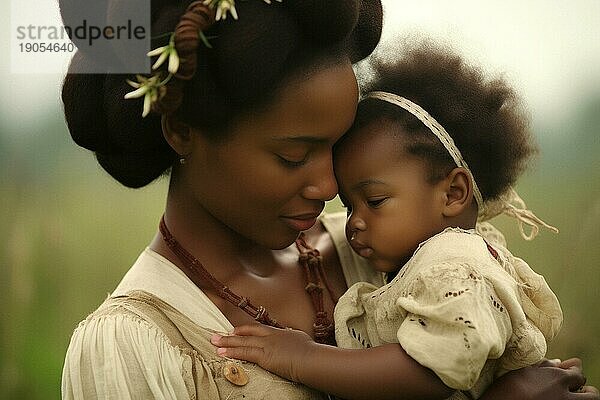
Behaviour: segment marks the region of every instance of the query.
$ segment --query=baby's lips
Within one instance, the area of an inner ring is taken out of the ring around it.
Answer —
[[[372,249],[368,247],[362,247],[358,252],[359,255],[365,258],[366,258],[370,257],[373,253],[373,249]]]
[[[355,252],[361,256],[366,258],[370,257],[373,253],[373,249],[366,245],[362,243],[355,240],[355,241],[351,242],[351,246]]]

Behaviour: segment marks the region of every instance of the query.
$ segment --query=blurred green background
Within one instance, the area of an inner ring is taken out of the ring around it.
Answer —
[[[92,155],[71,142],[63,120],[59,99],[60,75],[27,76],[12,74],[5,60],[0,62],[3,80],[0,84],[0,238],[0,399],[46,399],[59,397],[62,362],[71,333],[78,323],[106,297],[154,234],[164,203],[166,179],[139,190],[126,189],[111,180],[97,165]],[[531,244],[520,239],[515,225],[500,217],[497,222],[507,235],[509,247],[545,276],[560,298],[565,315],[564,329],[550,347],[549,356],[563,358],[576,355],[582,357],[589,382],[600,386],[600,347],[597,333],[600,329],[600,272],[600,63],[595,55],[600,30],[592,27],[584,38],[580,33],[582,21],[578,16],[597,15],[597,2],[577,1],[566,5],[581,12],[572,16],[556,15],[565,26],[554,26],[558,33],[551,36],[551,44],[538,45],[534,30],[519,33],[528,44],[518,43],[506,36],[483,39],[488,32],[481,20],[475,25],[467,24],[473,11],[465,1],[453,2],[455,8],[464,7],[466,17],[445,10],[433,12],[435,2],[424,2],[409,13],[395,9],[400,4],[387,1],[387,32],[396,31],[388,26],[400,20],[405,28],[426,30],[434,26],[438,36],[460,43],[472,54],[487,54],[484,64],[508,70],[530,104],[534,130],[540,142],[542,154],[534,169],[521,180],[518,189],[531,208],[544,219],[560,228],[559,236],[545,231]],[[537,71],[551,72],[543,80]],[[570,37],[560,33],[571,28]],[[547,20],[539,19],[533,29]],[[480,32],[481,36],[470,36],[472,32]]]

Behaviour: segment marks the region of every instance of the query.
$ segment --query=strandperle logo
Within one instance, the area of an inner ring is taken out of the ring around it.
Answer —
[[[145,27],[138,25],[134,26],[132,20],[128,20],[126,25],[100,27],[89,24],[87,20],[83,20],[81,25],[73,27],[65,25],[63,26],[36,26],[31,24],[27,26],[17,26],[17,40],[34,40],[39,41],[50,40],[50,41],[71,39],[72,40],[86,40],[89,46],[93,46],[94,41],[101,39],[110,40],[133,39],[142,40],[146,39],[147,32]]]
[[[72,64],[69,73],[106,73],[145,74],[150,72],[150,61],[146,55],[150,48],[151,35],[150,28],[150,0],[122,0],[117,2],[105,0],[11,0],[11,69],[13,73],[64,73],[69,65],[69,61],[79,51],[78,57],[84,57],[86,61]]]

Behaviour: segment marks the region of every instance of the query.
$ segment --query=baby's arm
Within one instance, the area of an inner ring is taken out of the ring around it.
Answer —
[[[211,341],[218,347],[217,351],[219,355],[253,362],[266,369],[286,378],[346,399],[373,399],[375,394],[377,399],[443,399],[450,396],[453,390],[444,385],[432,371],[423,367],[407,355],[399,344],[390,344],[362,350],[346,349],[315,343],[306,333],[296,330],[279,329],[257,324],[236,327],[232,336],[224,336],[214,335]]]

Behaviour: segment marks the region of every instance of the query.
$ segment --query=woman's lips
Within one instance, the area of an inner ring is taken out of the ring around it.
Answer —
[[[304,231],[310,229],[316,222],[319,214],[307,214],[296,216],[282,216],[281,218],[284,223],[293,230],[298,231]]]

